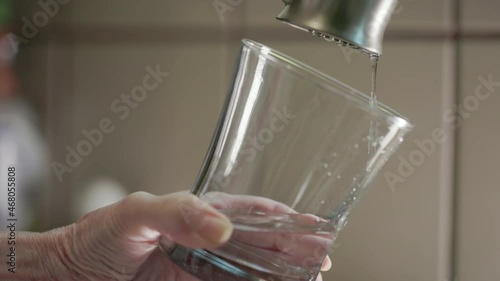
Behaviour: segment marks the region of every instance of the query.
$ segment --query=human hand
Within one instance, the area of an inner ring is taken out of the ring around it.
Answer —
[[[230,260],[244,260],[248,265],[252,265],[258,268],[264,268],[269,272],[275,272],[280,276],[293,276],[298,279],[310,280],[311,276],[321,270],[325,271],[331,268],[331,261],[327,255],[335,239],[337,232],[330,221],[311,214],[299,213],[286,205],[267,198],[245,195],[235,195],[219,192],[210,192],[202,195],[201,199],[229,217],[235,227],[230,240],[221,247],[210,252]],[[211,272],[203,269],[204,275]],[[322,280],[321,273],[316,280]]]
[[[131,195],[119,202],[90,213],[74,224],[61,229],[60,241],[56,244],[61,257],[61,262],[70,276],[63,276],[52,271],[53,280],[132,280],[137,281],[148,280],[159,280],[192,281],[198,280],[175,265],[162,248],[168,248],[176,243],[189,248],[216,249],[228,241],[233,232],[233,226],[227,217],[219,212],[210,204],[190,194],[183,192],[160,196],[139,192]],[[260,208],[272,209],[281,204],[268,199],[258,200],[243,200]],[[240,204],[237,197],[224,201]],[[323,265],[325,269],[331,265],[328,258]],[[289,256],[300,254],[300,252],[285,252]],[[187,220],[186,211],[191,215]]]

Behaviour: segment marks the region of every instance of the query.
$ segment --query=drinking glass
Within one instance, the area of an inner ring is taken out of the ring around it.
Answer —
[[[372,107],[368,96],[318,71],[264,45],[245,39],[242,44],[234,78],[211,144],[192,192],[228,216],[234,225],[234,231],[228,243],[216,250],[190,249],[177,245],[169,251],[170,258],[180,267],[205,281],[253,280],[258,281],[315,280],[326,256],[331,252],[334,240],[345,225],[347,216],[359,198],[361,192],[368,187],[377,173],[403,140],[404,135],[413,127],[409,121],[380,102],[376,108]]]

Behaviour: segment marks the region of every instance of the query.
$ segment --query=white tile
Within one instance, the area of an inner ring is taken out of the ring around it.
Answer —
[[[90,0],[86,1],[72,1],[68,5],[61,8],[70,12],[61,13],[56,20],[67,24],[68,23],[79,26],[85,25],[98,26],[117,26],[128,27],[161,26],[163,27],[168,26],[174,27],[182,25],[191,26],[200,26],[204,27],[209,26],[218,27],[226,20],[231,17],[232,11],[220,14],[227,15],[221,19],[212,1],[191,0],[185,1],[173,1],[151,0],[142,1],[124,0],[113,0],[107,1]]]
[[[460,103],[465,104],[466,99],[470,104],[465,109],[461,119],[464,123],[460,128],[459,154],[458,159],[459,163],[457,172],[459,197],[458,204],[458,245],[457,252],[458,256],[457,273],[459,280],[474,280],[478,281],[495,280],[500,279],[500,270],[498,266],[500,262],[500,193],[498,181],[498,172],[500,153],[498,146],[500,142],[500,132],[498,124],[500,117],[500,71],[498,67],[500,60],[498,53],[500,41],[469,42],[464,44],[462,58],[461,92]],[[487,81],[490,74],[497,84],[489,90],[485,87],[478,89],[478,95],[492,93],[483,100],[474,99],[477,87],[481,87],[480,77],[484,77]],[[473,100],[479,101],[475,109]]]
[[[500,2],[495,0],[464,0],[459,2],[461,3],[462,25],[465,30],[481,31],[485,31],[492,30],[497,31],[500,27],[500,20],[498,16],[498,12],[500,8]]]
[[[439,239],[442,226],[450,222],[440,220],[444,200],[440,196],[442,189],[450,186],[441,186],[441,181],[450,168],[443,167],[441,157],[444,150],[448,148],[449,144],[436,145],[436,151],[426,158],[424,164],[415,168],[414,172],[392,190],[382,175],[384,171],[398,174],[399,156],[408,159],[410,153],[417,150],[416,140],[429,139],[434,128],[439,128],[443,125],[442,112],[444,96],[452,93],[443,91],[445,83],[450,83],[443,74],[444,45],[440,43],[425,43],[407,42],[403,43],[386,43],[385,52],[380,62],[378,96],[380,101],[389,105],[412,120],[416,125],[414,132],[406,138],[406,142],[378,177],[373,187],[364,196],[350,218],[348,226],[340,236],[333,257],[333,270],[325,275],[327,280],[348,280],[357,281],[374,280],[387,281],[410,280],[420,281],[429,280],[440,280],[442,262],[437,251],[447,247]],[[337,47],[323,42],[293,43],[265,42],[265,43],[307,63],[365,92],[369,91],[370,80],[369,59],[365,54],[352,54],[349,64],[341,50]]]

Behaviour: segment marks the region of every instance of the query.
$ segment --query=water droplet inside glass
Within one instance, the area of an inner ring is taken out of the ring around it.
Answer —
[[[328,163],[324,163],[323,166],[325,169],[328,168]]]
[[[356,149],[359,148],[359,144],[355,143],[354,145],[354,149],[355,147]]]
[[[333,152],[332,155],[333,158],[337,157],[337,153],[335,152]]]
[[[329,177],[333,174],[330,172],[328,172],[327,175]]]
[[[324,204],[325,204],[325,200],[323,200],[319,203]]]
[[[372,146],[375,147],[376,147],[378,143],[376,142],[372,142]]]
[[[337,177],[337,179],[341,179],[341,175],[337,175],[336,179]]]
[[[401,138],[400,136],[399,141],[401,144],[404,140],[404,138],[402,137]]]
[[[339,224],[343,227],[345,227],[347,223],[347,221],[346,216],[343,216],[339,218]]]

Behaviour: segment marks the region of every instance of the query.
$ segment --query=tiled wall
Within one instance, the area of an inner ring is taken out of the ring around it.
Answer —
[[[500,150],[497,146],[500,141],[500,128],[497,124],[500,120],[500,58],[498,54],[500,50],[500,38],[495,39],[471,40],[464,40],[461,55],[461,84],[460,100],[465,110],[462,115],[463,124],[459,131],[457,177],[458,196],[457,209],[457,247],[456,251],[458,276],[462,276],[462,280],[500,280],[500,270],[499,266],[500,256],[500,185],[496,176],[499,171]],[[489,80],[489,75],[496,84],[489,89],[480,81]]]
[[[500,280],[500,208],[500,185],[495,176],[499,170],[500,149],[496,147],[500,140],[500,128],[497,124],[500,120],[500,55],[500,19],[498,15],[500,5],[499,1],[485,0],[477,1],[463,1],[461,25],[466,38],[461,41],[460,58],[461,63],[458,83],[460,87],[459,100],[466,112],[461,113],[463,124],[458,131],[456,177],[457,182],[456,231],[456,239],[455,264],[458,280],[475,280],[479,281],[494,280]],[[482,78],[489,80],[489,75],[496,85],[488,87]]]
[[[72,1],[61,10],[30,44],[26,45],[21,66],[26,91],[37,98],[43,115],[54,161],[64,161],[66,144],[74,148],[83,137],[81,130],[95,129],[102,118],[111,118],[117,128],[60,183],[55,178],[45,207],[47,228],[75,220],[67,211],[75,204],[70,199],[78,195],[85,183],[95,177],[105,175],[115,178],[128,187],[129,191],[142,190],[160,194],[189,188],[194,181],[210,139],[230,78],[240,39],[248,37],[291,55],[365,92],[369,92],[369,61],[367,57],[327,43],[277,22],[274,18],[283,6],[280,0],[244,0],[220,19],[211,1],[192,0],[106,1]],[[500,4],[492,0],[462,0],[459,25],[453,0],[401,0],[388,30],[379,69],[379,99],[410,118],[417,126],[398,153],[386,166],[385,171],[397,173],[401,162],[419,150],[417,143],[431,139],[433,130],[443,128],[448,139],[442,144],[435,143],[435,149],[400,183],[391,187],[382,173],[351,216],[348,226],[339,238],[333,257],[334,268],[325,275],[325,280],[365,281],[467,281],[498,280],[500,257],[499,183],[493,178],[498,169],[500,130],[497,124],[500,120],[500,87],[465,118],[462,125],[455,129],[446,116],[455,101],[460,102],[475,91],[480,76],[500,82],[500,21],[497,16]],[[115,100],[141,82],[146,72],[145,67],[158,65],[171,74],[121,121],[110,107]],[[28,16],[40,8],[32,3],[32,10],[25,11]]]

